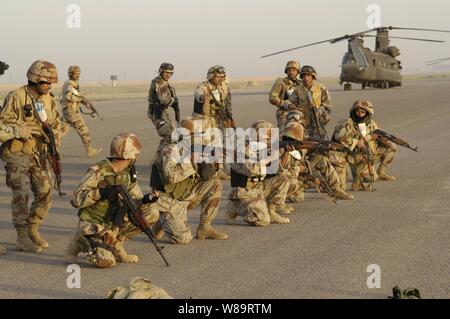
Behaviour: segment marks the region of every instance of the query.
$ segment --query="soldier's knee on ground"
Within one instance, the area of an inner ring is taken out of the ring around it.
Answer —
[[[193,238],[191,234],[189,233],[184,233],[174,236],[168,236],[170,237],[170,241],[172,244],[179,245],[187,245],[191,243]]]
[[[116,260],[112,252],[108,250],[103,248],[98,247],[94,249],[94,254],[92,254],[89,258],[90,262],[94,264],[96,267],[101,268],[111,268],[116,266]]]

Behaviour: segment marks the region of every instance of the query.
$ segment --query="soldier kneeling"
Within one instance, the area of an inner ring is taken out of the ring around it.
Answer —
[[[270,148],[273,126],[270,122],[260,120],[251,125],[257,132],[259,143],[257,149],[252,149],[250,143],[246,146],[245,153],[246,159],[244,163],[234,163],[230,165],[232,190],[229,197],[230,201],[228,205],[227,214],[227,219],[229,223],[240,216],[249,224],[253,226],[267,226],[271,223],[278,224],[288,224],[290,220],[277,214],[277,209],[285,204],[287,193],[290,185],[289,178],[283,174],[276,175],[266,174],[272,165],[272,159],[280,155],[271,150],[273,155],[268,158],[261,158],[261,152],[264,151],[264,145]],[[253,161],[249,159],[258,153],[258,161]]]
[[[136,181],[135,161],[141,150],[141,144],[135,135],[130,133],[121,133],[112,140],[110,151],[110,157],[98,163],[89,169],[82,181],[74,191],[74,198],[71,202],[74,207],[79,209],[79,219],[76,235],[67,248],[65,256],[68,263],[76,263],[78,254],[84,252],[88,253],[88,260],[100,268],[108,268],[116,266],[116,261],[128,263],[138,262],[138,257],[134,255],[128,255],[124,248],[124,242],[142,231],[131,224],[127,217],[123,217],[119,222],[116,217],[118,203],[116,190],[118,185],[124,185],[132,197],[138,201],[146,221],[149,225],[153,224],[158,220],[159,212],[151,205],[157,198],[159,194],[148,194],[144,197]]]

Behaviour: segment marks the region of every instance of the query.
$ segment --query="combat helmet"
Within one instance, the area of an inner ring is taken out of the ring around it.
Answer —
[[[53,84],[58,82],[58,77],[57,70],[55,65],[47,61],[43,60],[34,61],[27,71],[27,76],[28,80],[34,83],[45,82]]]
[[[110,148],[110,155],[112,158],[123,159],[130,159],[134,160],[141,151],[141,144],[136,135],[132,133],[121,133],[113,138]]]

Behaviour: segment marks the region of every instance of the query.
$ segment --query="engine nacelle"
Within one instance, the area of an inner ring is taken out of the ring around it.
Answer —
[[[397,47],[393,46],[391,46],[387,48],[385,53],[389,55],[394,58],[398,57],[400,55],[400,51]]]

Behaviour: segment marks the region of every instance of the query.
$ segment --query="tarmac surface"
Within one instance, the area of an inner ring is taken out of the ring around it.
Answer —
[[[215,223],[217,228],[228,233],[230,239],[223,242],[194,240],[189,246],[174,246],[163,240],[164,252],[172,265],[167,268],[146,237],[140,236],[127,243],[127,250],[140,256],[140,264],[120,264],[114,269],[102,270],[94,268],[81,257],[81,288],[68,289],[66,283],[69,274],[63,256],[65,246],[74,233],[78,212],[69,205],[70,195],[87,169],[102,158],[87,159],[78,135],[72,129],[63,141],[63,188],[69,195],[62,199],[54,192],[54,203],[41,232],[51,246],[41,254],[27,254],[15,250],[15,233],[11,220],[10,206],[11,194],[5,183],[4,170],[0,175],[0,243],[8,247],[8,253],[0,258],[0,298],[104,298],[110,289],[128,284],[133,276],[147,277],[177,298],[385,298],[390,295],[394,286],[419,288],[424,298],[450,298],[450,234],[450,80],[445,78],[405,82],[404,87],[388,90],[356,89],[348,93],[337,87],[331,89],[333,104],[333,120],[329,127],[330,134],[337,121],[347,117],[350,106],[356,99],[367,99],[375,104],[375,119],[382,124],[383,129],[419,147],[418,154],[400,146],[390,173],[397,177],[397,182],[378,182],[374,193],[356,193],[354,202],[338,202],[337,207],[318,193],[307,193],[305,201],[296,205],[289,225],[272,225],[266,228],[248,227],[241,221],[234,225],[227,225],[224,220],[229,184],[224,180],[221,208]],[[117,132],[130,131],[138,135],[143,144],[143,152],[138,162],[139,182],[144,192],[148,191],[149,163],[160,140],[147,116],[147,102],[139,100],[97,102],[97,106],[105,121],[87,118],[95,146],[102,146],[106,157],[111,139]],[[234,117],[239,126],[248,127],[256,119],[268,119],[275,123],[275,108],[268,103],[267,92],[256,91],[233,96]],[[367,285],[367,267],[372,264],[380,265],[381,273],[381,289],[370,289]],[[181,97],[182,116],[190,114],[192,109],[192,97]],[[189,224],[194,234],[198,221],[199,210],[189,211]]]

